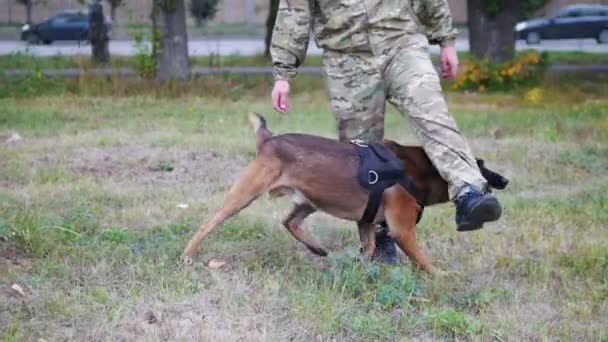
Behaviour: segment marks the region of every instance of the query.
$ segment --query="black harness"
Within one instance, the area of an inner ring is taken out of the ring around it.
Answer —
[[[390,150],[382,144],[366,144],[359,140],[354,140],[350,142],[354,145],[360,160],[358,172],[358,180],[361,186],[369,190],[369,199],[361,221],[365,223],[373,223],[381,203],[384,191],[398,183],[415,198],[421,208],[417,222],[420,220],[426,197],[426,194],[418,190],[412,179],[405,174],[405,167],[402,161]]]

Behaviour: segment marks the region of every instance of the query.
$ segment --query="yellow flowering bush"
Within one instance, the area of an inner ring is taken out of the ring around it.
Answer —
[[[509,61],[501,63],[491,63],[487,60],[467,59],[462,62],[461,67],[461,71],[457,76],[452,87],[456,90],[463,90],[486,91],[509,90],[518,87],[524,86],[528,87],[537,85],[541,80],[546,69],[547,59],[546,54],[541,54],[534,50],[528,50],[519,54],[513,59]]]

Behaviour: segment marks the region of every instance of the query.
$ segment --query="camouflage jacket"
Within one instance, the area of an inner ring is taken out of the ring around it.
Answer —
[[[447,0],[280,0],[271,46],[275,79],[288,79],[294,77],[298,67],[305,58],[311,30],[314,34],[317,46],[327,51],[355,53],[360,52],[370,52],[375,55],[383,54],[393,49],[405,46],[414,34],[424,33],[432,45],[455,39],[456,31],[452,26],[452,20]]]

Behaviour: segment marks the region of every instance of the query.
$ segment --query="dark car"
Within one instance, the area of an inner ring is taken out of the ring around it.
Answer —
[[[89,30],[89,19],[87,14],[83,12],[71,11],[66,11],[56,15],[39,24],[27,25],[27,24],[22,27],[21,39],[32,44],[36,44],[41,42],[45,44],[50,44],[55,41],[87,41]],[[106,28],[109,32],[112,26],[106,21]]]
[[[528,44],[537,44],[544,39],[577,39],[590,38],[595,39],[601,44],[608,44],[608,6],[598,5],[573,5],[564,8],[559,11],[557,15],[545,18],[537,18],[518,23],[515,27],[516,38],[526,40]]]

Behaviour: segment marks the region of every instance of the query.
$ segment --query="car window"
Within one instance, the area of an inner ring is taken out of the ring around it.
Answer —
[[[557,18],[565,18],[569,16],[570,12],[571,11],[563,11],[559,13],[558,12]]]
[[[608,16],[608,9],[602,8],[596,8],[592,9],[589,9],[587,14],[585,15],[592,16]]]
[[[69,18],[65,16],[59,16],[52,19],[52,24],[55,25],[59,25],[67,22]]]
[[[69,22],[74,23],[80,22],[84,22],[87,21],[87,18],[83,16],[73,16],[69,18]]]

